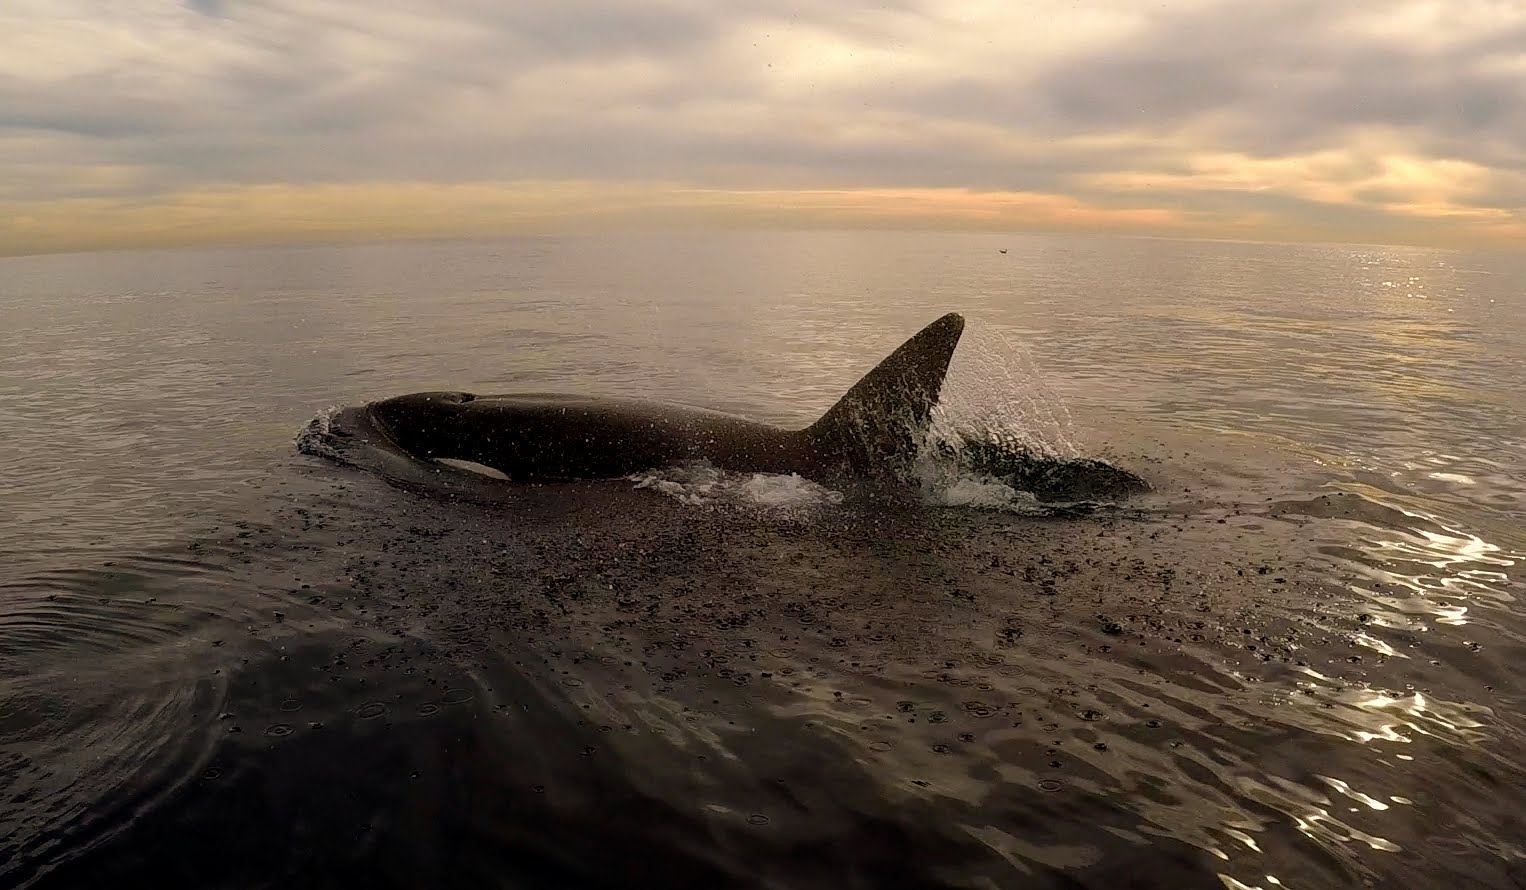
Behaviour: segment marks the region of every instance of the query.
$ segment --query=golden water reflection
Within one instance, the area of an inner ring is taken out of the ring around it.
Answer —
[[[1325,675],[1311,667],[1303,666],[1298,671],[1312,679],[1295,684],[1303,695],[1289,699],[1308,703],[1317,716],[1303,723],[1310,730],[1336,735],[1364,744],[1379,741],[1407,743],[1413,739],[1405,731],[1464,745],[1477,744],[1487,739],[1485,724],[1471,715],[1492,716],[1492,709],[1479,705],[1445,700],[1416,691],[1401,695],[1351,685],[1348,681]]]
[[[1404,519],[1401,527],[1398,522],[1358,521],[1345,523],[1355,533],[1340,544],[1342,567],[1359,576],[1348,587],[1354,592],[1400,615],[1426,617],[1437,625],[1464,626],[1479,619],[1471,612],[1477,605],[1509,610],[1517,601],[1512,571],[1521,561],[1521,555],[1429,510],[1422,510],[1402,496],[1356,482],[1340,482],[1330,486],[1358,498],[1373,508]],[[1395,647],[1362,633],[1355,642],[1391,657],[1399,655]],[[1402,627],[1406,622],[1380,619],[1375,626]]]

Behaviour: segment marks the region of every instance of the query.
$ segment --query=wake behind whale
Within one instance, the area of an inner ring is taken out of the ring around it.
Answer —
[[[298,450],[375,472],[396,484],[470,497],[492,484],[538,483],[625,478],[651,485],[651,471],[698,463],[723,473],[790,476],[822,487],[867,484],[881,491],[923,488],[950,469],[1029,494],[1040,501],[1116,500],[1149,488],[1139,476],[1096,460],[1059,458],[989,435],[952,440],[929,435],[930,422],[966,322],[958,313],[947,313],[915,334],[862,378],[820,419],[803,429],[790,430],[706,409],[649,400],[601,398],[563,393],[479,394],[447,391],[413,393],[325,413],[314,419],[297,439]],[[496,479],[450,465],[463,463],[487,469]]]

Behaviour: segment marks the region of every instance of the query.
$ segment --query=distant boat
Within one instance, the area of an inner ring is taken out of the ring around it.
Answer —
[[[1008,250],[1006,248],[1002,248],[998,251],[1002,254],[1007,254]]]

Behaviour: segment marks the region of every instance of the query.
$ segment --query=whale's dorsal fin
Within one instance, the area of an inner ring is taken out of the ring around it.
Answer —
[[[803,431],[823,454],[838,455],[854,474],[874,476],[904,476],[915,456],[928,422],[931,410],[938,399],[950,361],[962,334],[965,320],[958,313],[948,313],[915,334],[859,381],[815,423]]]

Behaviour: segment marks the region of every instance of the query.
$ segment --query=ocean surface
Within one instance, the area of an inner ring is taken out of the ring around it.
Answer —
[[[0,259],[0,888],[312,888],[1282,888],[1526,886],[1526,567],[1526,254],[1063,236],[818,232],[564,237],[461,242],[105,253]],[[1056,453],[1099,458],[1144,476],[1154,491],[1084,513],[1055,513],[980,479],[943,479],[907,501],[848,496],[797,479],[658,467],[633,479],[528,487],[490,505],[430,496],[297,450],[303,428],[335,407],[417,390],[566,391],[676,400],[784,425],[806,425],[904,338],[949,310],[969,320],[943,395],[948,410]]]

